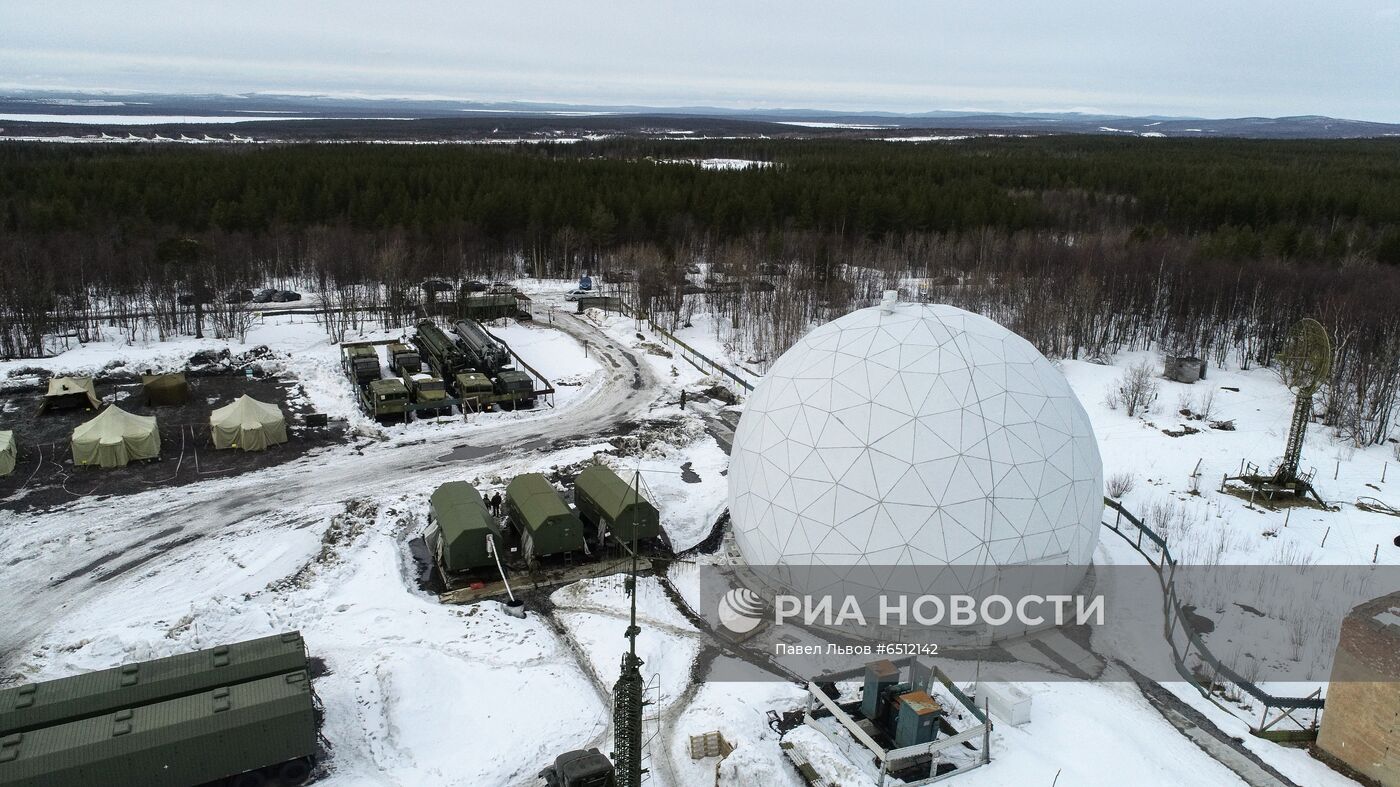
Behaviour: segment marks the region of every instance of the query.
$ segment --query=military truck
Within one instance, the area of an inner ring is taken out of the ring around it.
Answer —
[[[422,360],[418,352],[412,347],[405,343],[399,342],[392,342],[386,348],[390,370],[401,376],[407,374],[414,374],[422,371]]]
[[[429,526],[424,541],[443,575],[494,567],[495,561],[486,543],[490,539],[498,549],[504,546],[503,533],[497,520],[490,513],[478,490],[468,482],[452,481],[440,485],[430,497],[428,519]]]
[[[536,397],[534,391],[534,381],[528,373],[519,370],[507,369],[497,373],[494,384],[495,400],[502,409],[508,410],[533,408],[536,402]]]
[[[495,385],[490,378],[480,372],[463,372],[456,375],[455,383],[457,395],[461,401],[462,412],[481,412],[489,409],[496,400],[495,396],[496,392]]]
[[[651,502],[641,495],[640,491],[606,465],[594,463],[582,471],[574,481],[575,500],[580,519],[597,529],[599,543],[603,540],[604,531],[610,532],[614,540],[628,547],[635,541],[639,544],[659,537],[663,534],[659,522],[659,512]]]
[[[373,345],[368,343],[356,343],[343,346],[343,355],[342,362],[348,376],[354,381],[357,386],[363,386],[372,381],[379,379],[381,375],[379,356]]]
[[[308,777],[319,754],[318,713],[307,670],[309,662],[299,631],[36,684],[25,685],[0,691],[0,787],[61,787],[101,784],[105,785],[171,787],[226,782],[237,785],[300,784]]]
[[[522,554],[528,563],[543,557],[580,551],[586,549],[583,524],[560,494],[542,474],[526,473],[515,477],[507,487],[505,504],[509,519],[519,535]]]
[[[539,775],[546,787],[616,787],[616,773],[613,764],[595,748],[585,750],[575,750],[559,755],[551,766],[541,771]]]
[[[442,378],[431,372],[420,372],[416,374],[405,374],[403,379],[411,401],[415,406],[415,412],[429,412],[436,414],[451,411],[451,405],[445,384]]]
[[[362,407],[369,416],[379,421],[396,420],[406,420],[409,409],[409,393],[402,381],[396,378],[377,379],[358,389],[358,393]]]
[[[419,349],[422,358],[445,380],[455,380],[457,373],[475,370],[456,342],[451,339],[431,319],[419,322],[413,341],[414,345]]]
[[[453,329],[458,338],[458,343],[474,369],[492,376],[510,365],[510,355],[505,345],[488,334],[476,320],[464,319],[453,323]]]

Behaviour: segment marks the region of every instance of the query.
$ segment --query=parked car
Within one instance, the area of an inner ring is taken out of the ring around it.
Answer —
[[[488,284],[482,281],[474,279],[466,281],[463,285],[463,289],[469,292],[485,292],[488,288]]]
[[[576,301],[583,297],[593,296],[597,294],[594,291],[577,288],[566,293],[565,298],[568,301]]]
[[[232,290],[224,296],[224,303],[235,304],[247,303],[253,300],[255,294],[251,289]]]
[[[282,290],[284,291],[276,291],[272,298],[272,302],[280,303],[300,301],[302,298],[301,294],[294,291]]]
[[[422,282],[421,286],[424,291],[433,292],[448,292],[454,289],[453,285],[448,282],[438,279],[429,279]]]
[[[257,303],[268,303],[273,301],[273,299],[278,293],[277,289],[265,288],[257,291],[252,298],[252,302]]]
[[[497,281],[491,284],[489,289],[491,293],[505,294],[516,292],[516,287],[510,283]]]

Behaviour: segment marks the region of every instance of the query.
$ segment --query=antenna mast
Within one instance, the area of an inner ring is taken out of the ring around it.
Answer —
[[[621,674],[614,687],[614,760],[620,787],[641,787],[642,775],[642,749],[644,686],[640,668],[643,662],[636,654],[636,639],[640,631],[637,621],[637,582],[638,560],[637,526],[633,523],[631,545],[631,567],[625,583],[630,599],[630,612],[629,625],[625,634],[629,641],[629,649],[621,658]],[[639,499],[640,472],[638,470],[633,483],[634,503]]]

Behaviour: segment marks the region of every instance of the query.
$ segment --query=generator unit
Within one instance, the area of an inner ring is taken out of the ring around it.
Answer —
[[[888,659],[867,664],[860,712],[875,729],[885,734],[898,749],[936,740],[944,710],[928,692],[901,681],[898,668]]]

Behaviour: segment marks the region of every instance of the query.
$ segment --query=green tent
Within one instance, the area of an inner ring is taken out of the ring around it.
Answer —
[[[104,468],[123,467],[130,461],[157,458],[160,453],[160,437],[156,418],[131,414],[114,405],[106,408],[98,416],[74,429],[72,436],[72,448],[75,465],[82,466],[96,465]]]
[[[0,431],[0,476],[9,475],[14,469],[17,458],[17,449],[13,431]]]
[[[142,375],[142,382],[146,399],[146,404],[150,406],[171,405],[183,405],[189,401],[189,387],[183,371],[174,373]]]
[[[93,380],[89,377],[54,377],[49,380],[48,388],[41,406],[41,412],[60,409],[88,409],[95,410],[101,408],[101,400],[96,396]]]
[[[245,394],[227,406],[215,410],[211,413],[210,422],[213,443],[217,449],[240,448],[246,451],[263,451],[271,445],[285,443],[287,439],[286,422],[281,410],[275,405],[261,402]]]
[[[575,481],[575,500],[580,516],[596,526],[610,530],[614,538],[624,544],[629,544],[634,538],[639,541],[657,537],[661,534],[658,509],[630,483],[604,464],[593,464],[581,472]]]
[[[486,541],[491,538],[497,547],[503,546],[502,535],[498,522],[490,514],[477,489],[468,482],[455,481],[442,484],[430,497],[429,510],[429,531],[426,538],[430,550],[444,571],[461,571],[494,565],[494,560],[487,548]]]
[[[559,493],[542,474],[526,473],[515,477],[507,486],[506,507],[511,519],[519,528],[524,556],[527,561],[537,557],[583,550],[585,546],[582,522]]]

